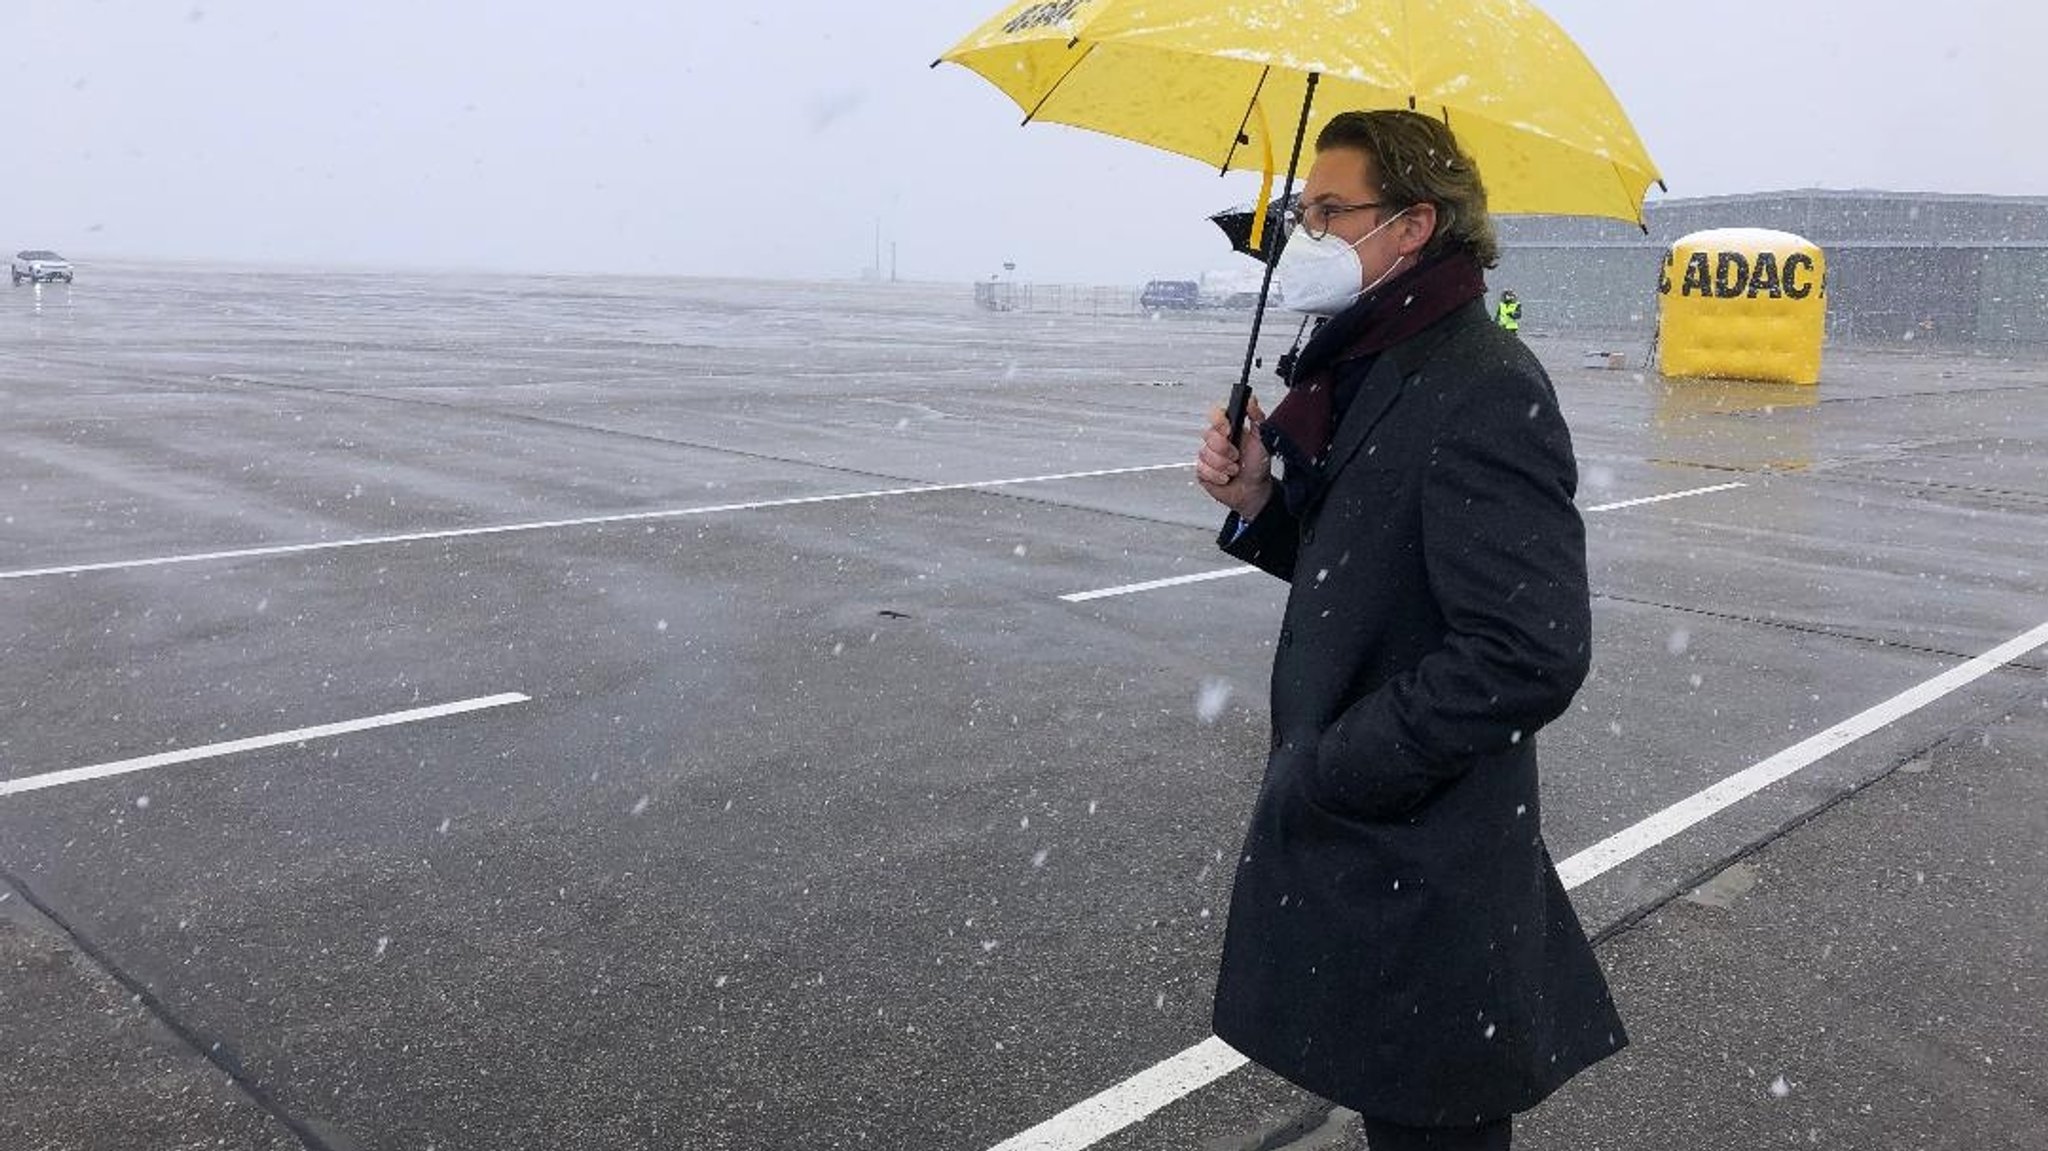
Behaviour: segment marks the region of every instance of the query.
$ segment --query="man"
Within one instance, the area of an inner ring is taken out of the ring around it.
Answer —
[[[1265,777],[1239,862],[1215,1004],[1215,1033],[1268,1069],[1362,1114],[1372,1151],[1509,1147],[1512,1118],[1627,1041],[1598,965],[1540,837],[1535,732],[1567,708],[1589,667],[1590,611],[1573,448],[1548,378],[1524,345],[1489,322],[1482,269],[1495,263],[1498,248],[1478,174],[1443,123],[1411,112],[1340,114],[1322,133],[1279,270],[1290,306],[1332,314],[1294,363],[1287,399],[1237,446],[1216,411],[1196,460],[1198,482],[1229,510],[1220,541],[1226,551],[1292,584],[1271,675],[1272,744]]]
[[[1503,292],[1498,308],[1496,319],[1499,326],[1507,332],[1518,334],[1522,315],[1522,307],[1515,293],[1511,289]]]

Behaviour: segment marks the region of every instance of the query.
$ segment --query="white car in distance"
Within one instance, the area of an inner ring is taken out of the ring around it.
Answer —
[[[37,284],[59,281],[69,284],[73,281],[73,268],[70,262],[53,252],[45,250],[23,250],[15,255],[11,267],[12,283],[17,286],[25,282]]]

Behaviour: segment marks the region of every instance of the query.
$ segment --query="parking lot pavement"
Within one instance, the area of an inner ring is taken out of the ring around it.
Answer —
[[[260,1099],[321,1148],[877,1146],[986,1149],[1201,1042],[1231,867],[1265,747],[1263,681],[1284,588],[1264,577],[1214,579],[1083,601],[1062,597],[1217,570],[1213,514],[1178,465],[1234,362],[1235,321],[989,315],[936,288],[248,275],[175,281],[142,269],[0,319],[18,354],[0,365],[7,556],[0,560],[0,786],[0,847],[0,865],[65,925],[73,983],[0,967],[0,980],[64,1022],[0,1037],[0,1064],[29,1060],[43,1077],[0,1082],[0,1109],[64,1145],[47,1090],[69,1084],[118,1109],[95,1064],[93,989],[124,979],[193,1053],[245,1084],[219,1135],[273,1138]],[[2025,359],[1839,351],[1820,393],[1683,386],[1574,368],[1575,350],[1542,344],[1575,427],[1595,578],[1596,670],[1571,714],[1544,732],[1545,830],[1561,861],[2042,625],[2048,366]],[[1929,695],[1789,776],[1587,879],[1573,894],[1589,926],[1610,928],[1956,732],[1988,727],[2042,656],[2029,651],[1975,684]],[[1139,1151],[1275,1130],[1310,1101],[1250,1070],[1180,1094],[1092,1146]]]
[[[224,1151],[281,1151],[302,1146],[283,1125],[204,1059],[92,959],[80,953],[73,939],[28,906],[20,891],[0,879],[0,1075],[6,1106],[0,1109],[0,1145],[18,1151],[70,1151],[83,1148],[220,1149]]]
[[[1532,1149],[1828,1147],[2034,1149],[2048,1130],[2048,961],[2048,854],[2041,828],[2048,802],[2048,683],[2037,673],[2004,679],[1997,693],[2004,705],[1982,726],[1960,731],[1859,793],[1760,850],[1605,944],[1601,953],[1636,1042],[1628,1051],[1570,1086],[1524,1125],[1518,1144]]]

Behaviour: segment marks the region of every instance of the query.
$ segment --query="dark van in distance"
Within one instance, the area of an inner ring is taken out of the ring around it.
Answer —
[[[1141,293],[1140,302],[1142,308],[1147,311],[1178,310],[1192,310],[1199,305],[1199,285],[1194,281],[1153,280],[1147,283]]]

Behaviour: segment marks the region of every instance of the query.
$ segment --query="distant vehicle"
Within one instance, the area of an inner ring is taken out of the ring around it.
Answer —
[[[24,250],[16,254],[11,265],[12,282],[17,286],[26,281],[39,284],[47,282],[60,281],[68,284],[73,281],[73,267],[69,262],[54,252],[43,250]]]
[[[1196,281],[1153,280],[1145,285],[1140,298],[1141,307],[1147,311],[1176,310],[1190,310],[1196,308],[1200,301],[1200,288]]]
[[[1256,290],[1243,290],[1232,292],[1223,298],[1221,306],[1230,309],[1253,310],[1257,305],[1259,294]],[[1280,286],[1275,284],[1268,295],[1268,307],[1284,307],[1284,293]]]
[[[1205,272],[1200,278],[1202,307],[1234,310],[1250,310],[1256,306],[1263,278],[1259,271],[1240,266]],[[1282,306],[1283,296],[1280,285],[1276,282],[1272,286],[1269,303],[1273,307]]]

